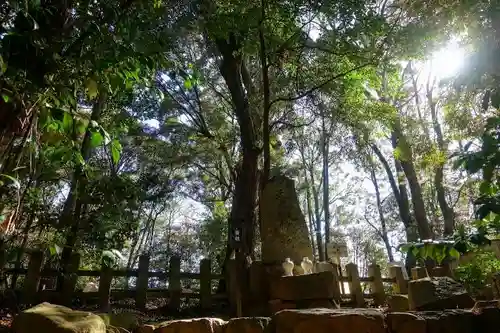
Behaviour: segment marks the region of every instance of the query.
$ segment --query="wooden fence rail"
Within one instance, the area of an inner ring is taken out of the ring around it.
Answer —
[[[135,298],[135,304],[138,309],[145,309],[148,296],[156,296],[168,298],[168,307],[175,311],[180,309],[181,298],[199,298],[202,310],[211,309],[213,300],[219,300],[229,298],[224,294],[212,295],[212,281],[221,279],[222,275],[211,273],[211,262],[208,258],[201,261],[199,273],[182,272],[180,257],[171,257],[168,269],[164,271],[149,271],[150,258],[147,254],[140,256],[138,269],[124,270],[115,270],[103,265],[101,270],[79,270],[80,257],[78,253],[73,254],[70,263],[63,272],[53,269],[42,269],[43,259],[43,253],[35,250],[30,257],[28,268],[14,269],[10,268],[4,269],[4,273],[8,275],[12,274],[25,275],[24,285],[21,294],[21,303],[26,304],[32,304],[39,300],[45,300],[50,294],[54,295],[55,291],[40,290],[40,282],[42,277],[57,277],[63,279],[61,292],[57,292],[57,300],[61,303],[69,305],[74,297],[91,298],[98,297],[100,308],[105,311],[109,310],[111,296],[131,297]],[[75,290],[78,277],[99,277],[99,292],[79,292]],[[135,290],[111,290],[113,277],[137,277]],[[182,290],[181,280],[193,279],[201,281],[199,293]],[[149,279],[154,277],[166,281],[168,285],[167,289],[149,289]]]
[[[146,255],[140,255],[138,269],[122,270],[115,270],[105,266],[98,270],[79,270],[80,254],[74,253],[64,273],[54,269],[42,269],[43,259],[43,252],[33,251],[30,257],[28,268],[14,269],[8,268],[3,271],[7,274],[25,275],[24,284],[21,293],[21,302],[25,304],[32,304],[36,302],[45,300],[50,296],[55,296],[58,302],[69,305],[74,297],[87,298],[97,298],[102,311],[109,310],[111,297],[129,297],[134,298],[136,307],[141,310],[145,309],[148,298],[157,297],[168,298],[168,307],[174,311],[180,309],[182,299],[199,299],[201,310],[210,310],[215,302],[228,301],[233,309],[241,307],[240,291],[235,273],[230,268],[236,265],[230,265],[228,269],[227,294],[212,294],[212,281],[224,279],[222,275],[212,273],[211,263],[209,259],[203,259],[200,264],[199,273],[181,272],[181,258],[172,257],[165,271],[150,271],[150,257]],[[383,284],[391,283],[395,293],[406,294],[408,289],[408,283],[402,267],[390,267],[390,277],[382,277],[380,267],[376,265],[369,266],[367,277],[359,276],[358,266],[351,263],[346,265],[344,271],[340,270],[338,266],[333,264],[323,265],[321,270],[328,270],[333,272],[335,277],[335,298],[341,299],[350,298],[351,304],[358,307],[364,307],[366,298],[373,298],[375,305],[382,305],[386,299],[386,292]],[[78,277],[99,277],[99,292],[85,292],[75,291]],[[122,290],[112,289],[112,280],[116,277],[137,277],[135,290]],[[62,289],[58,292],[39,289],[41,277],[57,277],[62,279]],[[187,279],[199,280],[200,292],[182,290],[181,281]],[[167,282],[167,289],[149,288],[149,278],[156,278]],[[418,278],[422,276],[422,271],[414,268],[413,278]],[[371,294],[366,294],[362,285],[370,284]],[[344,290],[344,283],[348,283],[349,289],[348,295]],[[251,292],[263,292],[256,290]]]
[[[349,303],[357,307],[364,307],[366,303],[366,299],[373,299],[375,305],[384,305],[387,296],[384,283],[392,285],[393,292],[397,294],[407,294],[409,282],[404,273],[404,268],[395,266],[389,268],[389,273],[390,277],[382,277],[380,266],[371,264],[368,268],[368,277],[360,277],[357,265],[350,263],[345,266],[344,270],[341,270],[338,265],[334,264],[322,265],[321,271],[328,270],[334,273],[335,286],[334,288],[335,300],[341,303],[345,298],[349,299]],[[371,291],[369,294],[365,293],[362,284],[369,284]],[[344,284],[347,284],[349,288],[349,294],[344,291]]]

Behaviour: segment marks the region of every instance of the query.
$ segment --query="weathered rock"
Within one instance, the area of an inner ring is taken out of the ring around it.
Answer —
[[[137,333],[153,333],[155,329],[155,326],[153,325],[142,325],[138,327],[132,332]]]
[[[270,322],[270,318],[264,317],[253,317],[251,318],[238,318],[232,319],[225,325],[224,333],[262,333],[267,332],[267,329]]]
[[[226,322],[224,320],[216,318],[199,318],[197,319],[192,319],[178,320],[168,321],[160,324],[155,327],[154,333],[219,333],[223,332],[223,328]]]
[[[286,258],[290,258],[295,264],[298,270],[303,257],[313,258],[313,254],[309,239],[309,235],[307,225],[299,203],[295,189],[294,181],[286,176],[275,176],[269,180],[263,192],[260,203],[261,223],[261,228],[260,233],[262,241],[262,261],[266,263],[280,263]]]
[[[271,300],[268,302],[269,308],[269,313],[273,314],[282,310],[289,309],[296,309],[297,307],[295,303],[293,302],[286,302],[279,300]]]
[[[121,327],[129,331],[133,330],[140,326],[140,321],[136,314],[129,312],[124,312],[120,313],[102,313],[98,314],[103,320],[107,326]]]
[[[466,309],[474,307],[474,301],[464,287],[459,283],[448,277],[433,277],[431,278],[426,278],[410,281],[408,285],[408,297],[410,310],[427,311],[436,311],[446,309],[455,309],[457,308]]]
[[[418,316],[422,317],[426,321],[427,333],[468,333],[483,332],[481,331],[477,331],[477,327],[475,327],[476,319],[471,310],[455,309],[457,310],[433,311],[418,312]]]
[[[426,333],[426,321],[422,318],[417,315],[411,313],[405,312],[393,312],[387,314],[387,323],[390,333]]]
[[[473,307],[472,311],[476,316],[476,325],[478,332],[487,333],[495,333],[499,331],[500,325],[500,301],[496,300],[492,301],[482,301],[476,302],[475,306]]]
[[[362,333],[386,333],[383,312],[373,309],[348,309],[344,310],[314,309],[308,310],[284,310],[277,313],[273,316],[273,322],[275,333],[318,333],[337,332],[341,333],[345,332]]]
[[[274,278],[270,279],[269,291],[271,299],[277,299],[294,301],[298,300],[313,299],[334,299],[334,285],[335,281],[333,273],[330,271],[325,271],[325,272],[296,276]]]
[[[42,303],[34,307],[24,311],[13,319],[12,330],[15,333],[31,333],[35,332],[40,333],[106,333],[106,326],[104,321],[97,315],[82,311],[76,311],[63,306],[46,303]]]
[[[476,313],[480,313],[481,311],[482,310],[486,308],[500,308],[500,301],[498,300],[491,300],[487,301],[477,301],[472,309],[472,312]]]
[[[387,298],[387,302],[389,310],[390,311],[396,312],[400,312],[409,311],[409,306],[408,295],[404,295],[398,294],[400,295],[392,295]]]

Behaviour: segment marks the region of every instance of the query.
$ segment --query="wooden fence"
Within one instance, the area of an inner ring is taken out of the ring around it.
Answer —
[[[215,301],[229,298],[224,294],[212,294],[212,281],[222,279],[221,275],[212,273],[210,259],[201,260],[199,273],[181,272],[181,261],[179,257],[171,257],[168,268],[164,271],[149,271],[150,256],[146,255],[140,255],[138,269],[124,270],[115,270],[107,266],[102,266],[101,270],[79,270],[80,257],[78,253],[73,254],[70,262],[63,275],[58,270],[50,269],[42,269],[43,259],[43,253],[36,251],[31,254],[27,268],[15,269],[8,268],[3,271],[7,275],[17,274],[25,276],[23,287],[21,293],[21,304],[32,304],[38,301],[42,301],[55,297],[59,303],[69,305],[74,297],[87,298],[98,298],[99,305],[102,310],[109,310],[111,295],[119,298],[130,297],[135,299],[135,304],[138,309],[145,309],[148,297],[160,297],[168,299],[168,307],[173,310],[180,310],[181,298],[199,298],[202,310],[209,310]],[[78,277],[99,277],[99,287],[98,292],[79,292],[75,290]],[[137,277],[135,290],[119,290],[111,288],[113,277]],[[39,289],[41,277],[58,277],[63,279],[62,289],[60,292],[43,290]],[[194,292],[190,290],[182,290],[181,280],[200,280],[200,292]],[[153,277],[168,282],[168,289],[149,288],[149,280]]]
[[[334,290],[335,300],[341,303],[345,303],[355,307],[365,307],[367,299],[371,299],[375,305],[383,305],[386,300],[386,289],[383,283],[392,285],[392,292],[396,294],[407,294],[408,290],[408,280],[404,272],[404,268],[395,266],[389,268],[389,277],[382,277],[380,266],[371,264],[368,268],[368,276],[365,277],[359,276],[359,271],[357,265],[350,263],[345,266],[344,270],[340,269],[338,265],[334,264],[328,264],[329,268],[323,267],[322,271],[329,270],[334,274]],[[365,293],[363,286],[369,285],[371,293]],[[343,288],[346,283],[349,289],[349,293],[346,293]]]
[[[149,265],[150,259],[148,255],[140,255],[138,269],[126,270],[114,270],[104,265],[100,270],[79,270],[80,254],[74,253],[71,260],[63,275],[58,270],[50,269],[42,269],[43,259],[43,253],[36,251],[31,253],[28,268],[14,269],[10,268],[4,269],[4,273],[8,275],[16,274],[25,276],[20,301],[24,304],[32,304],[38,301],[44,301],[55,296],[59,303],[69,305],[74,297],[87,298],[97,298],[101,309],[109,310],[111,296],[119,298],[129,297],[135,299],[135,304],[138,309],[145,309],[147,298],[168,298],[168,306],[173,310],[180,309],[181,299],[199,299],[201,310],[210,310],[215,302],[228,301],[233,309],[239,304],[237,275],[229,269],[227,289],[228,294],[214,294],[212,288],[212,281],[224,279],[222,275],[212,273],[210,260],[204,258],[200,264],[199,273],[181,272],[181,258],[172,257],[165,271],[149,271]],[[358,267],[351,263],[346,265],[344,270],[340,270],[338,266],[329,263],[328,268],[322,267],[318,271],[331,270],[334,274],[337,283],[335,289],[336,298],[342,301],[347,298],[350,304],[357,307],[365,306],[367,298],[373,299],[375,305],[382,305],[386,299],[386,290],[383,283],[391,283],[395,294],[407,294],[408,282],[402,267],[390,267],[390,277],[382,277],[380,267],[376,265],[369,266],[368,277],[360,277]],[[79,292],[75,290],[78,277],[99,277],[99,292]],[[58,277],[63,279],[63,288],[61,292],[40,290],[40,281],[42,277]],[[135,290],[111,289],[113,277],[137,277]],[[181,280],[199,280],[200,287],[199,292],[183,290],[181,284]],[[149,278],[156,278],[168,282],[167,289],[149,288]],[[414,268],[412,274],[413,279],[422,277],[427,274],[424,268]],[[371,293],[365,293],[363,285],[370,285]],[[443,271],[436,271],[433,275],[448,275]],[[349,287],[349,293],[345,292],[343,286],[346,282]],[[234,267],[234,263],[228,267]]]

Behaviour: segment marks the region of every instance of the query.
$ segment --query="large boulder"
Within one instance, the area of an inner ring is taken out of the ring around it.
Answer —
[[[446,309],[466,309],[474,307],[475,302],[463,286],[459,283],[448,277],[428,277],[426,278],[410,281],[408,287],[408,298],[410,310],[423,311],[436,311]]]
[[[387,324],[389,332],[394,333],[426,333],[426,322],[423,318],[411,313],[405,312],[392,312],[387,314]]]
[[[404,312],[409,310],[409,306],[408,295],[396,294],[395,295],[391,295],[387,297],[387,303],[389,311],[396,312]]]
[[[341,333],[345,332],[374,333],[386,333],[385,327],[384,316],[382,312],[374,309],[348,309],[344,310],[340,309],[336,310],[324,309],[312,309],[308,310],[284,310],[277,313],[273,316],[274,333],[310,333],[337,332]]]
[[[155,325],[154,333],[222,333],[224,326],[226,323],[224,320],[216,318],[198,318],[196,319],[174,320]]]
[[[80,311],[76,311],[63,306],[46,303],[42,303],[34,307],[24,311],[14,318],[12,325],[12,332],[17,333],[31,333],[35,332],[40,333],[106,333],[106,325],[102,318],[97,315],[88,312]]]
[[[463,333],[488,332],[477,328],[477,317],[469,310],[458,309],[456,310],[411,312],[396,312],[387,314],[387,321],[388,331],[392,333]]]
[[[296,309],[297,307],[296,302],[284,301],[278,299],[276,300],[270,300],[268,303],[268,307],[269,313],[273,314],[286,309]]]
[[[134,333],[153,333],[155,329],[155,326],[150,324],[144,324],[136,328],[133,332]]]
[[[457,310],[433,311],[418,312],[417,315],[426,321],[426,333],[466,333],[485,332],[477,328],[476,323],[476,317],[471,310],[455,309]]]
[[[269,331],[268,328],[270,322],[270,318],[264,317],[245,317],[243,318],[235,318],[230,320],[225,326],[224,333],[264,333]]]
[[[98,314],[103,320],[107,326],[110,326],[123,328],[129,331],[133,331],[141,325],[141,321],[135,313],[131,312],[122,312],[120,313],[100,313]]]
[[[296,265],[296,270],[301,271],[300,264],[304,256],[305,257],[313,258],[313,253],[309,238],[308,228],[296,193],[294,181],[286,176],[279,175],[270,179],[262,193],[262,197],[260,201],[261,227],[260,233],[262,241],[262,261],[265,263],[279,263],[283,262],[285,258],[290,258]]]
[[[482,301],[476,302],[475,306],[473,307],[472,311],[476,316],[477,320],[476,321],[477,331],[484,333],[490,333],[498,332],[500,325],[500,300],[495,300],[493,301]]]

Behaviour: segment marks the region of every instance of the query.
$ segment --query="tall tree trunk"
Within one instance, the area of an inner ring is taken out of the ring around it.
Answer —
[[[455,221],[453,208],[448,203],[446,199],[446,191],[444,185],[444,162],[440,161],[435,170],[434,183],[436,190],[436,194],[440,209],[442,213],[444,222],[444,228],[443,232],[444,236],[452,236],[455,226]],[[442,130],[437,116],[436,103],[433,99],[432,89],[428,83],[427,88],[427,98],[431,113],[433,128],[436,138],[438,149],[442,155],[446,155],[447,151],[443,136]]]
[[[401,175],[404,177],[403,171],[400,163],[398,159],[394,158],[396,174],[398,177],[397,182],[386,158],[375,144],[372,144],[371,147],[375,154],[381,162],[388,177],[390,185],[397,202],[400,217],[405,227],[406,241],[409,242],[414,242],[418,240],[418,235],[416,226],[414,225],[414,221],[410,212],[409,200],[404,179],[401,179]],[[415,266],[416,262],[416,258],[411,253],[407,253],[405,265],[408,274],[411,274],[411,268]]]
[[[250,89],[250,82],[245,83],[244,62],[240,51],[241,45],[235,34],[231,33],[227,39],[217,39],[215,42],[222,57],[220,65],[220,70],[230,93],[235,108],[234,112],[239,125],[242,155],[241,166],[238,170],[230,216],[229,225],[231,252],[235,249],[239,282],[241,286],[248,286],[248,276],[246,266],[247,258],[252,258],[255,240],[256,214],[256,207],[259,185],[259,179],[258,162],[261,150],[258,146],[258,133],[261,125],[258,117],[251,112],[247,93]],[[249,289],[241,288],[244,305],[249,295],[245,292]]]
[[[325,261],[325,255],[322,237],[321,232],[322,228],[321,227],[321,219],[319,194],[317,189],[315,185],[314,172],[312,165],[309,170],[311,182],[311,189],[313,197],[314,205],[314,213],[316,221],[316,240],[318,252],[319,260],[321,261]]]
[[[402,155],[398,159],[409,184],[410,188],[415,219],[417,224],[419,235],[421,239],[432,239],[433,237],[428,221],[421,188],[413,162],[412,150],[405,136],[402,132],[401,125],[399,117],[397,117],[393,124],[392,143],[394,149],[398,148]]]
[[[261,191],[264,189],[269,177],[271,161],[270,148],[270,132],[271,128],[269,123],[270,119],[270,107],[271,109],[270,94],[269,69],[267,61],[266,45],[264,35],[264,25],[266,17],[265,4],[265,0],[261,0],[261,15],[259,31],[260,55],[260,59],[262,71],[263,107],[262,131],[263,147],[263,152],[264,158],[261,185]]]
[[[307,175],[307,170],[304,170],[304,174],[306,187],[306,201],[308,216],[309,227],[311,240],[311,244],[313,249],[313,256],[315,257],[316,248],[315,233],[315,225],[313,215],[312,205],[311,198],[310,186]]]
[[[325,249],[324,254],[325,260],[328,260],[328,246],[330,242],[330,221],[329,198],[329,142],[325,122],[325,118],[324,109],[321,104],[322,130],[322,148],[323,182],[323,204],[325,224]]]
[[[438,210],[435,199],[436,197],[436,192],[434,187],[432,183],[429,190],[428,190],[430,198],[426,198],[426,203],[428,207],[427,211],[428,213],[428,218],[430,222],[430,226],[431,230],[434,235],[436,234],[437,230],[440,230],[440,220]]]
[[[83,205],[82,196],[85,191],[86,184],[86,180],[83,168],[80,164],[76,168],[73,175],[72,184],[60,218],[60,226],[70,226],[70,230],[67,234],[61,257],[61,267],[64,269],[68,264],[72,254],[73,250],[78,238],[78,233],[80,229],[81,210]],[[96,101],[93,106],[89,124],[93,121],[98,121],[101,117],[103,111],[105,107],[106,97],[106,93],[100,93]],[[83,161],[87,162],[91,154],[91,133],[90,126],[88,126],[85,133],[80,150]],[[62,287],[62,283],[58,283],[58,289]]]
[[[29,236],[29,232],[32,226],[36,216],[35,211],[32,211],[29,216],[25,227],[23,231],[23,237],[20,248],[18,249],[17,254],[15,265],[15,269],[21,269],[21,267],[22,259],[25,253],[28,240]],[[14,273],[11,278],[11,289],[15,289],[18,277],[18,273]]]
[[[321,216],[319,206],[319,197],[315,185],[314,171],[313,166],[307,167],[307,163],[305,158],[305,154],[303,145],[299,144],[299,150],[301,157],[302,164],[304,167],[304,171],[308,187],[307,189],[307,193],[309,197],[309,202],[311,205],[311,215],[314,216],[314,229],[316,237],[316,248],[318,252],[318,257],[319,261],[325,261],[324,248],[322,240],[321,231]],[[311,199],[310,197],[311,195],[314,202],[314,208],[313,210]]]
[[[383,166],[389,180],[390,185],[397,202],[399,214],[402,221],[405,227],[406,234],[408,242],[416,241],[418,238],[414,227],[410,211],[409,198],[408,198],[406,186],[404,181],[396,180],[392,170],[387,160],[376,145],[372,143],[371,147],[375,154],[379,159]],[[399,162],[395,158],[396,174],[403,173]]]
[[[386,248],[387,253],[389,261],[392,262],[394,261],[394,258],[391,245],[389,241],[386,222],[383,211],[382,207],[382,203],[379,186],[377,180],[375,171],[375,167],[373,163],[371,163],[371,167],[370,171],[371,179],[375,189],[377,208],[379,216],[380,224],[381,228],[380,229],[379,234],[383,241]]]

